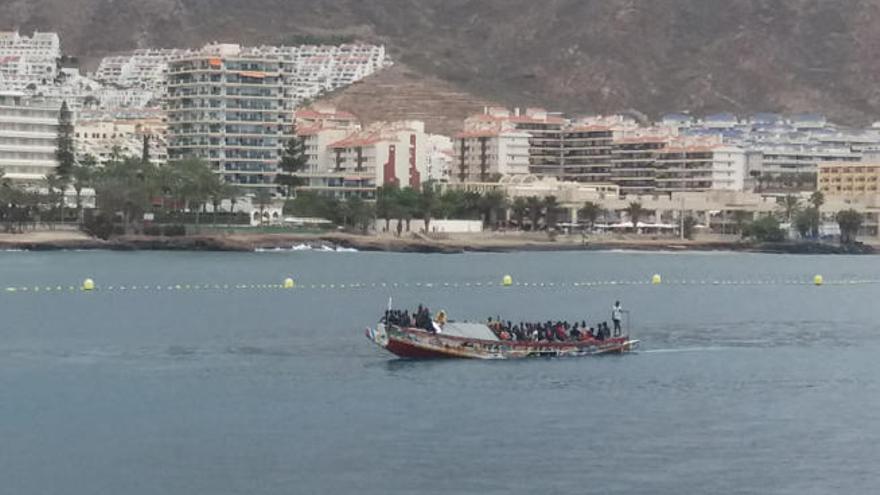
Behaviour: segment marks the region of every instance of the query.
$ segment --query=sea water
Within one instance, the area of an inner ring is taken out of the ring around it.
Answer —
[[[245,494],[356,493],[366,494],[617,493],[623,494],[740,493],[785,494],[873,493],[880,484],[880,358],[880,286],[872,283],[833,285],[834,281],[880,280],[880,265],[874,257],[824,257],[741,254],[563,253],[434,255],[300,251],[286,253],[0,252],[0,492],[14,494]],[[512,320],[607,320],[615,299],[631,311],[632,335],[644,342],[640,353],[619,357],[508,362],[399,361],[363,338],[363,328],[376,322],[391,296],[396,307],[429,306],[464,321],[500,316]],[[97,292],[70,291],[88,276],[97,282]],[[497,287],[506,273],[529,286]],[[296,279],[295,290],[275,289],[287,276]],[[817,273],[832,283],[818,288],[809,283]],[[663,275],[664,285],[647,284],[655,273]]]

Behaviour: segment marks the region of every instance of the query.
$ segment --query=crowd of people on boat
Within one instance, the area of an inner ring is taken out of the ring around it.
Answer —
[[[601,322],[591,327],[584,321],[571,323],[567,321],[550,321],[533,323],[525,322],[514,323],[510,321],[504,321],[499,318],[489,318],[488,326],[499,339],[504,341],[525,342],[573,342],[589,340],[604,340],[612,338],[612,331],[607,322]],[[614,336],[619,336],[621,332],[616,332]]]
[[[445,323],[445,313],[441,311],[437,314],[436,321],[432,318],[429,309],[420,304],[417,309],[411,313],[407,310],[396,310],[390,309],[386,311],[382,322],[388,324],[408,328],[416,328],[432,332],[436,332],[438,323]]]
[[[622,335],[621,320],[624,311],[619,301],[614,304],[611,312],[613,328],[605,321],[591,326],[585,321],[571,323],[567,321],[519,322],[505,321],[499,317],[488,317],[487,325],[499,340],[518,342],[575,342],[589,340],[597,340],[601,341]],[[408,328],[416,328],[435,333],[441,333],[446,320],[446,312],[440,311],[433,319],[427,306],[419,305],[417,309],[411,313],[407,310],[387,310],[382,321],[387,324]]]

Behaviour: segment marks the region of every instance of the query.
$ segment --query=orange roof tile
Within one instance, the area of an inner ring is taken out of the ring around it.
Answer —
[[[367,146],[381,142],[382,138],[378,135],[374,134],[366,135],[361,135],[355,134],[330,145],[330,147],[334,149],[360,147]]]

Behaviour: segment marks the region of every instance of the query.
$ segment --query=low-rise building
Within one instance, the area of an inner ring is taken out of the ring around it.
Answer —
[[[76,121],[74,133],[77,157],[81,160],[88,156],[92,157],[100,164],[126,157],[142,157],[146,145],[149,159],[156,164],[163,164],[168,161],[164,122],[160,119],[117,119],[106,117],[95,117],[85,118],[81,117]]]

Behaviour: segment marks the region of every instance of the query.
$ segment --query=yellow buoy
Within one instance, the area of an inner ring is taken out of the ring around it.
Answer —
[[[291,289],[295,288],[295,281],[291,278],[287,278],[284,280],[283,287],[286,289]]]
[[[824,285],[824,277],[821,275],[816,275],[814,278],[814,283],[816,286],[820,286]]]
[[[83,281],[82,286],[82,290],[85,291],[92,291],[95,289],[95,285],[94,281],[90,278],[88,278]]]
[[[511,275],[505,275],[502,280],[502,285],[506,287],[512,286],[513,284],[513,279]]]
[[[652,278],[652,284],[655,285],[660,285],[662,282],[662,278],[660,274],[655,274]]]

